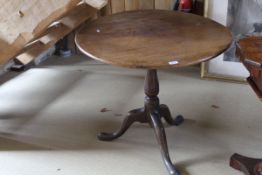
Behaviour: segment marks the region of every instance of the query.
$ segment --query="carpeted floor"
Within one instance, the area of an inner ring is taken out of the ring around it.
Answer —
[[[0,127],[0,162],[1,174],[6,175],[124,175],[162,175],[167,174],[152,129],[147,125],[136,124],[131,127],[124,136],[114,142],[102,142],[97,140],[96,134],[102,131],[115,131],[119,126],[126,113],[131,109],[143,106],[143,83],[145,71],[139,70],[119,68],[95,63],[78,57],[65,59],[57,58],[49,59],[44,65],[29,70],[19,75],[12,73],[6,73],[0,77]],[[172,115],[183,114],[186,119],[185,123],[178,127],[166,127],[169,148],[172,159],[182,172],[182,175],[234,175],[243,174],[229,168],[229,157],[236,152],[249,156],[262,157],[262,126],[262,104],[248,85],[203,80],[199,79],[199,68],[193,67],[187,69],[159,71],[160,89],[159,95],[161,102],[169,105]]]

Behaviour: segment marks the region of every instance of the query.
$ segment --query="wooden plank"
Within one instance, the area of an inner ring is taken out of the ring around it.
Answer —
[[[30,3],[23,1],[19,0],[15,0],[11,1],[0,0],[0,4],[6,4],[0,7],[0,47],[0,64],[4,64],[10,59],[16,56],[24,47],[28,43],[33,40],[46,30],[46,29],[53,21],[57,20],[72,10],[78,4],[79,0],[59,0],[55,1],[53,0],[43,1],[32,0]],[[7,13],[9,15],[3,15]]]
[[[132,10],[147,9],[153,9],[154,7],[154,0],[125,0],[125,10],[127,11]]]
[[[81,24],[88,19],[92,17],[92,16],[96,11],[95,9],[85,4],[83,4],[78,6],[67,16],[61,19],[59,24],[55,25],[51,27],[36,41],[24,48],[21,54],[20,54],[16,57],[16,61],[20,62],[22,64],[27,64],[35,59],[48,49],[53,46],[56,42],[71,32]]]
[[[139,9],[139,0],[125,0],[125,9],[126,11],[135,10]]]
[[[111,15],[112,13],[111,1],[109,1],[107,5],[103,8],[100,10],[100,15],[102,16]]]
[[[155,9],[161,9],[168,10],[172,10],[176,1],[177,0],[155,0]]]
[[[41,0],[43,1],[35,0],[26,1],[22,0],[11,0],[13,1],[0,0],[0,4],[5,4],[0,7],[0,64],[4,64],[10,59],[14,57],[23,49],[25,45],[34,40],[42,34],[53,22],[58,20],[69,13],[81,2],[91,3],[95,7],[99,8],[107,2],[106,0],[84,0],[86,1],[78,0]]]
[[[154,4],[155,0],[140,0],[139,4],[140,3],[139,5],[141,10],[142,9],[154,9]]]
[[[111,2],[112,14],[121,12],[125,11],[125,0],[111,0]]]

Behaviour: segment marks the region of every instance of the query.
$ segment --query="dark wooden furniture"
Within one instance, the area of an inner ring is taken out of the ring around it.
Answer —
[[[262,37],[258,37],[252,36],[254,37],[248,37],[240,40],[237,45],[237,54],[250,73],[250,77],[247,78],[247,80],[260,99],[262,100]],[[231,167],[232,167],[243,172],[247,175],[262,175],[262,159],[257,159],[245,157],[241,155],[237,154],[234,154],[231,158],[230,163]]]
[[[260,99],[262,100],[262,37],[257,37],[253,36],[255,37],[250,37],[242,39],[238,42],[237,49],[237,54],[240,58],[243,63],[250,73],[250,78],[249,76],[247,80],[252,87]]]
[[[88,56],[106,63],[118,66],[147,69],[144,88],[145,92],[145,98],[144,107],[130,111],[123,123],[122,127],[117,132],[111,133],[102,133],[98,135],[99,140],[110,141],[122,136],[133,122],[149,123],[154,130],[158,141],[164,162],[169,173],[173,175],[178,175],[179,171],[174,166],[169,156],[168,147],[164,128],[161,120],[162,116],[168,124],[175,125],[180,125],[183,121],[183,117],[179,116],[173,119],[167,106],[159,103],[158,93],[159,91],[159,84],[157,74],[157,69],[183,67],[199,63],[213,58],[227,49],[231,42],[231,34],[225,27],[211,20],[195,15],[177,12],[160,10],[146,10],[142,11],[135,11],[116,14],[111,16],[107,16],[94,21],[80,29],[76,36],[76,43],[79,49]]]
[[[238,154],[235,154],[231,157],[230,162],[230,166],[237,170],[241,171],[247,175],[262,175],[262,159],[256,159],[243,156]]]

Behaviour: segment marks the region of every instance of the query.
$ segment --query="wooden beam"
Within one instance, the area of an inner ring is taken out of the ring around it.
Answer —
[[[77,6],[72,12],[60,20],[58,24],[54,25],[46,30],[46,32],[39,38],[31,44],[24,48],[20,54],[16,57],[16,61],[20,63],[25,65],[29,63],[40,56],[40,55],[51,47],[55,45],[55,43],[71,32],[75,29],[81,24],[85,21],[91,18],[96,11],[97,10],[85,4],[81,5]]]
[[[154,9],[154,0],[125,0],[125,10],[127,11],[132,10],[147,9]]]
[[[125,0],[111,0],[111,2],[112,14],[121,12],[125,11]]]
[[[52,23],[59,20],[73,11],[75,7],[79,5],[79,3],[88,3],[93,6],[97,8],[101,8],[108,0],[47,0],[43,1],[35,0],[26,1],[22,0],[11,0],[13,1],[0,0],[0,4],[5,4],[4,6],[0,6],[0,64],[5,64],[9,60],[17,55],[24,47],[26,45],[40,36],[41,36]]]
[[[174,6],[176,0],[155,0],[155,9],[161,9],[168,10],[172,10]]]

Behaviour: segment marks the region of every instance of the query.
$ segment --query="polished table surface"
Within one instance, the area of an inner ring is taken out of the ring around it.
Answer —
[[[223,26],[211,20],[196,15],[178,12],[159,10],[147,10],[143,11],[135,11],[117,14],[101,18],[92,22],[80,29],[76,36],[76,43],[82,52],[95,59],[110,64],[127,67],[144,68],[159,68],[182,67],[206,61],[218,55],[228,48],[231,41],[231,36],[230,31]]]
[[[100,18],[83,27],[77,32],[75,40],[78,47],[85,54],[93,58],[109,64],[126,67],[135,68],[144,68],[148,70],[145,79],[144,90],[145,94],[144,107],[132,110],[127,115],[118,131],[111,133],[107,133],[103,132],[98,135],[99,139],[105,141],[111,141],[118,138],[123,135],[134,122],[147,123],[151,126],[155,133],[163,159],[165,165],[170,175],[180,175],[179,171],[170,159],[164,126],[161,119],[164,118],[168,124],[177,126],[183,123],[184,119],[181,115],[173,118],[167,105],[161,104],[158,97],[159,89],[159,83],[156,69],[183,67],[202,62],[212,58],[223,52],[231,44],[231,35],[228,29],[221,25],[213,21],[196,15],[170,11],[158,10],[147,10],[143,11],[135,11],[122,13]]]

